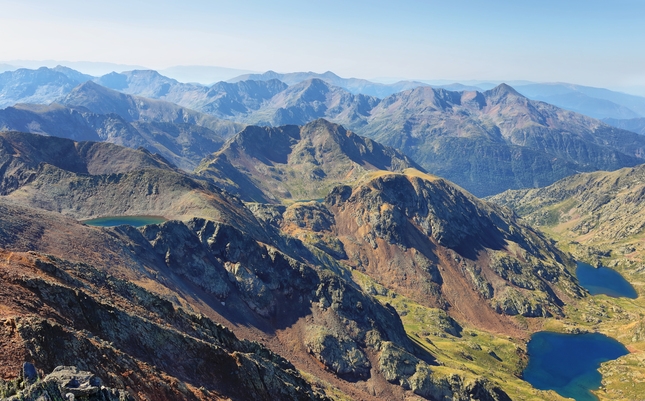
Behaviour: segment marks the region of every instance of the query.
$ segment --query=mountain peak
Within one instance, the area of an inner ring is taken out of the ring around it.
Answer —
[[[327,71],[319,75],[322,77],[324,77],[330,79],[341,79],[341,77],[331,71]]]
[[[245,200],[279,202],[285,199],[296,200],[318,199],[324,197],[330,189],[341,183],[356,181],[368,171],[380,170],[399,171],[411,167],[422,169],[401,153],[355,134],[341,126],[323,119],[316,119],[303,126],[289,125],[278,127],[268,127],[248,126],[211,158],[202,162],[196,173],[211,179],[229,191],[237,194]],[[227,177],[235,176],[233,185]]]
[[[488,97],[500,98],[504,97],[509,96],[519,97],[523,98],[524,96],[522,95],[509,85],[505,83],[503,83],[492,89],[483,93]]]
[[[70,93],[70,96],[73,92],[77,92],[82,91],[80,92],[89,91],[93,91],[109,93],[114,92],[114,93],[118,93],[117,91],[110,89],[99,84],[93,81],[87,81],[82,83],[73,89]]]

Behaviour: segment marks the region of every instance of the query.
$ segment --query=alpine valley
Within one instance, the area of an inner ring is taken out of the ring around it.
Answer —
[[[530,335],[545,329],[565,333],[602,332],[628,346],[630,354],[602,365],[601,399],[636,399],[644,390],[645,304],[644,300],[591,296],[575,275],[577,261],[616,268],[642,294],[645,281],[643,234],[645,136],[526,96],[504,83],[487,90],[457,85],[440,88],[409,80],[389,85],[341,78],[332,73],[251,74],[208,86],[182,83],[151,71],[132,71],[93,77],[65,67],[0,73],[0,197],[0,398],[13,400],[125,400],[432,400],[447,401],[564,400],[556,391],[534,389],[523,377]],[[96,227],[89,218],[155,215],[161,223]],[[611,95],[638,111],[639,99]],[[639,117],[620,108],[618,117]],[[526,87],[543,97],[545,89]]]

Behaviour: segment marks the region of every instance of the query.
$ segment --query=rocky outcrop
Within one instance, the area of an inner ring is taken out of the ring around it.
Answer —
[[[9,401],[37,401],[41,400],[66,401],[82,400],[91,401],[132,401],[133,399],[127,392],[104,386],[101,379],[90,372],[82,371],[73,366],[58,366],[52,372],[40,380],[36,374],[34,366],[30,363],[25,363],[23,369],[23,377],[9,384],[0,385],[5,388],[3,399]],[[26,374],[29,369],[31,375]]]
[[[84,264],[71,264],[55,258],[27,254],[21,263],[33,265],[28,276],[3,275],[4,289],[23,293],[24,301],[38,303],[51,312],[48,318],[39,317],[18,304],[8,306],[23,316],[2,319],[2,326],[16,333],[20,341],[15,346],[23,347],[35,366],[46,371],[53,370],[56,366],[73,364],[82,370],[90,370],[104,379],[109,387],[126,388],[139,399],[141,393],[158,400],[199,399],[226,396],[235,399],[288,399],[299,400],[324,398],[316,394],[290,363],[257,343],[238,340],[231,331],[202,316],[189,313],[166,300],[129,282],[117,279]],[[90,385],[78,390],[90,392],[99,387],[88,375]],[[62,378],[64,373],[58,373],[55,377]]]
[[[355,267],[364,271],[389,288],[420,300],[430,306],[446,307],[454,301],[452,293],[462,292],[460,303],[468,295],[488,304],[491,309],[501,314],[531,316],[562,315],[563,298],[583,296],[584,292],[568,269],[573,263],[540,234],[524,225],[508,210],[481,201],[445,180],[408,170],[405,174],[375,174],[356,187],[343,186],[335,188],[324,201],[334,214],[338,236]],[[470,286],[471,296],[463,293],[466,282]],[[397,274],[390,274],[395,265]],[[358,239],[355,232],[359,232],[363,235]]]
[[[370,374],[371,363],[365,354],[354,340],[341,334],[332,332],[328,328],[321,326],[312,326],[307,328],[308,334],[304,341],[307,348],[308,352],[312,354],[330,370],[340,376],[356,380],[368,378]]]
[[[430,365],[411,354],[400,349],[387,342],[382,344],[379,356],[379,368],[387,380],[398,384],[427,399],[442,401],[468,401],[472,400],[489,401],[510,401],[508,395],[485,379],[481,378],[466,382],[461,376],[454,374],[446,376],[439,376],[433,373]]]

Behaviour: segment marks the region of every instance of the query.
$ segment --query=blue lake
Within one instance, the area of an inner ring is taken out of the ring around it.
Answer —
[[[625,297],[634,299],[638,296],[636,291],[630,283],[626,280],[617,272],[612,269],[604,267],[596,268],[586,263],[578,262],[577,264],[576,275],[581,286],[588,290],[591,295],[595,295],[604,294],[613,297]]]
[[[601,375],[597,370],[602,362],[615,359],[628,353],[627,349],[619,342],[602,334],[594,333],[573,335],[548,332],[539,332],[534,334],[528,344],[529,363],[523,373],[524,379],[536,388],[544,390],[553,390],[565,397],[569,397],[579,401],[594,401],[598,399],[588,390],[598,389],[601,383]]]
[[[82,221],[83,223],[92,226],[109,227],[121,225],[129,225],[138,227],[150,224],[158,224],[167,220],[165,218],[157,216],[107,216],[109,217],[104,217]]]

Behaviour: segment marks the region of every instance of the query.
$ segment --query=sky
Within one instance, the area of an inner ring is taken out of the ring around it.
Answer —
[[[161,69],[178,65],[209,65],[262,72],[269,70],[281,72],[306,71],[324,72],[330,70],[344,77],[467,81],[471,80],[561,82],[612,88],[645,88],[645,0],[573,0],[478,0],[405,0],[391,1],[371,0],[227,1],[113,0],[109,2],[88,0],[0,0],[0,62],[15,60],[58,60],[107,62]]]

